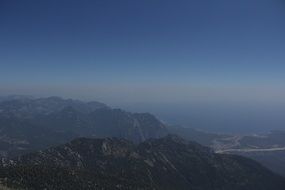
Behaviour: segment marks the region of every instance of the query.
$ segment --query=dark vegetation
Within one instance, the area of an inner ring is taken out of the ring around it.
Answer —
[[[285,182],[284,178],[274,174],[254,161],[239,156],[214,154],[210,149],[193,142],[186,141],[176,136],[168,136],[161,139],[147,141],[138,145],[122,139],[87,139],[85,138],[77,139],[67,144],[42,151],[22,156],[12,161],[7,165],[1,169],[0,175],[3,184],[15,188],[40,189],[123,189],[134,189],[181,190],[185,189],[204,190],[226,190],[230,189],[235,190],[283,190],[285,187]]]

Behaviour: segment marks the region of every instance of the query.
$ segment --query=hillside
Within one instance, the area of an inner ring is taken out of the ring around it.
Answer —
[[[262,190],[283,190],[285,187],[285,179],[274,174],[254,161],[239,156],[216,154],[209,149],[196,143],[186,141],[176,136],[171,135],[160,139],[152,139],[136,145],[129,141],[115,138],[97,139],[92,139],[82,138],[74,140],[67,144],[45,150],[22,156],[12,161],[0,170],[0,176],[3,184],[12,187],[34,189],[63,189],[119,189],[123,190],[127,189],[162,190],[187,190],[191,189],[196,190],[253,190],[257,189]]]

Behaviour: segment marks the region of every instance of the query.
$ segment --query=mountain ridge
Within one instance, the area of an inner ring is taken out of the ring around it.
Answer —
[[[4,186],[38,189],[116,189],[169,190],[179,189],[208,190],[251,190],[255,189],[264,190],[283,190],[285,186],[285,179],[271,172],[254,161],[240,156],[215,154],[212,150],[197,143],[185,140],[175,135],[169,135],[159,139],[151,139],[137,145],[124,139],[116,138],[91,139],[87,138],[82,138],[76,139],[66,144],[18,157],[1,169],[0,177]]]
[[[12,157],[29,152],[49,147],[55,145],[64,143],[79,137],[119,137],[128,139],[138,143],[151,138],[160,138],[168,133],[165,125],[151,114],[145,113],[132,113],[119,109],[113,109],[102,103],[96,102],[85,102],[69,99],[63,99],[58,97],[38,98],[38,99],[13,97],[11,100],[1,101],[0,106],[0,156],[5,157]]]

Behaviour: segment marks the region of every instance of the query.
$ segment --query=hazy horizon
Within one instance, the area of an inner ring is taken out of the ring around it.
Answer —
[[[282,128],[285,106],[285,22],[285,3],[281,0],[249,0],[188,1],[184,0],[178,1],[165,0],[151,1],[111,1],[73,1],[35,1],[4,1],[0,2],[0,67],[0,95],[19,94],[38,96],[58,96],[86,100],[94,100],[133,111],[145,111],[154,113],[175,123],[187,123],[185,119],[206,118],[214,117],[215,112],[230,113],[231,117],[240,112],[250,113],[248,117],[263,118],[267,115],[271,120],[278,116],[278,122],[267,128]],[[225,124],[235,126],[233,121]],[[196,126],[203,125],[197,121]]]

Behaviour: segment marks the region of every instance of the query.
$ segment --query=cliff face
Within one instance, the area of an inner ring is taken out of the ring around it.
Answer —
[[[177,190],[192,189],[196,190],[200,189],[207,190],[253,190],[257,189],[262,190],[283,190],[285,187],[285,183],[284,179],[272,173],[254,161],[242,157],[236,156],[215,154],[209,149],[196,143],[186,141],[176,136],[169,136],[159,139],[152,139],[137,145],[125,140],[113,138],[99,139],[91,139],[81,138],[64,145],[37,152],[19,157],[15,160],[11,160],[9,164],[1,169],[0,176],[4,184],[16,187],[21,187],[31,189],[137,189]]]

